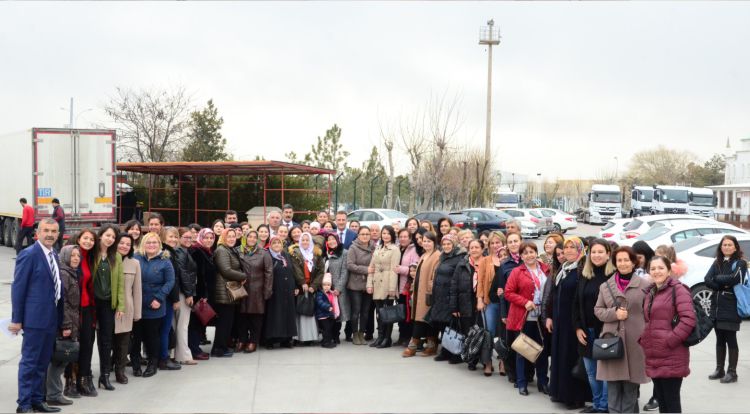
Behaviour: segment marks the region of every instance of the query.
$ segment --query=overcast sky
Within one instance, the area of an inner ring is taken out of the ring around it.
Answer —
[[[479,29],[492,17],[502,32],[502,44],[494,49],[492,138],[496,167],[521,174],[542,173],[545,179],[591,177],[618,164],[621,173],[634,152],[660,145],[693,151],[703,160],[723,150],[728,136],[734,144],[750,133],[750,2],[511,2],[263,3],[247,2],[166,3],[2,2],[0,14],[0,133],[35,127],[62,127],[69,115],[62,109],[74,95],[76,112],[96,108],[78,115],[77,127],[108,122],[101,108],[117,87],[168,88],[182,84],[193,94],[196,107],[212,97],[225,121],[223,132],[231,152],[239,159],[252,159],[257,155],[281,161],[290,150],[305,154],[316,137],[336,122],[342,129],[343,146],[352,153],[349,163],[360,166],[378,140],[378,123],[392,124],[423,109],[431,95],[460,95],[463,124],[455,145],[484,147],[485,127],[487,52],[478,42]]]

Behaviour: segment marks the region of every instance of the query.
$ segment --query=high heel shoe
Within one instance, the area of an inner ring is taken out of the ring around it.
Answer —
[[[98,388],[103,388],[109,391],[111,391],[115,390],[115,387],[110,383],[110,379],[109,378],[110,374],[108,373],[103,373],[105,374],[101,374],[98,380]]]
[[[491,364],[488,364],[484,366],[484,373],[483,371],[484,376],[488,377],[492,376],[492,374],[494,371],[494,369]]]

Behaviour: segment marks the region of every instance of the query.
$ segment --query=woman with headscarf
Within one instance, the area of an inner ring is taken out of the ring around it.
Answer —
[[[270,239],[268,251],[272,259],[273,278],[272,293],[266,303],[264,326],[264,340],[267,349],[273,349],[275,343],[280,343],[282,347],[292,348],[292,338],[297,335],[295,303],[295,296],[300,292],[297,287],[291,258],[283,247],[284,241],[277,236]]]
[[[334,335],[334,343],[339,344],[340,331],[341,325],[349,321],[350,311],[349,298],[346,287],[349,275],[346,267],[347,257],[347,251],[340,242],[338,236],[335,232],[327,234],[325,240],[326,254],[325,273],[331,274],[333,294],[337,297],[340,311],[340,316],[335,326]],[[351,340],[352,333],[350,330],[345,332],[347,342]]]
[[[213,247],[215,235],[211,228],[203,228],[198,233],[196,242],[190,247],[189,251],[197,267],[197,279],[194,299],[194,303],[203,302],[214,303],[214,287],[216,275],[216,268],[213,259]],[[207,360],[210,356],[200,348],[200,345],[212,343],[206,339],[206,328],[197,316],[191,313],[191,319],[188,326],[188,332],[189,336],[188,343],[194,360]]]
[[[442,253],[440,257],[440,262],[435,272],[432,288],[431,303],[432,303],[430,311],[431,324],[440,332],[453,321],[454,315],[454,308],[451,303],[450,289],[454,276],[455,271],[460,262],[465,258],[466,252],[460,248],[457,238],[451,235],[447,235],[441,239]],[[441,352],[435,357],[435,361],[448,361],[452,364],[457,364],[462,362],[459,355],[455,355],[441,347]],[[453,326],[458,330],[459,326]]]
[[[551,345],[552,351],[550,385],[550,396],[553,401],[564,403],[567,409],[575,409],[584,407],[586,401],[591,401],[591,392],[588,384],[572,376],[571,371],[577,362],[578,356],[577,340],[572,318],[573,312],[573,302],[585,252],[582,240],[577,237],[570,237],[565,240],[563,247],[565,262],[558,274],[552,277],[553,285],[550,292],[547,315],[551,315],[552,333]]]
[[[270,254],[259,245],[257,231],[250,230],[245,239],[244,245],[239,252],[243,264],[242,268],[247,277],[246,288],[249,295],[240,301],[238,323],[240,349],[247,353],[255,352],[260,341],[265,310],[265,303],[271,297],[273,285],[273,262]]]
[[[235,310],[237,304],[228,293],[227,282],[237,282],[244,283],[247,279],[241,268],[241,261],[238,253],[234,248],[237,241],[237,232],[230,228],[222,231],[214,257],[217,270],[216,275],[214,296],[215,300],[215,310],[217,314],[216,330],[211,354],[216,357],[230,357],[234,355],[229,345]]]
[[[488,242],[488,255],[480,259],[476,290],[477,302],[477,311],[484,312],[486,328],[490,333],[493,338],[496,336],[498,325],[500,321],[500,299],[503,292],[500,286],[501,272],[501,266],[507,256],[505,244],[506,240],[505,235],[498,231],[494,231],[489,235]],[[503,364],[501,359],[498,366],[501,375],[505,375]],[[492,371],[492,367],[490,367],[490,374]]]
[[[321,249],[314,244],[311,233],[303,233],[300,237],[300,243],[289,246],[289,251],[295,273],[295,277],[298,289],[300,289],[301,294],[307,294],[310,298],[321,286],[324,270],[324,260]],[[314,316],[298,315],[297,321],[298,341],[307,345],[318,339],[318,333],[316,321]]]

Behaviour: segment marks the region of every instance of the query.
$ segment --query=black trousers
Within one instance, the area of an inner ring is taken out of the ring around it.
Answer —
[[[731,350],[738,350],[737,332],[735,331],[716,328],[715,330],[716,340],[716,348],[723,348],[727,347]]]
[[[202,324],[199,319],[195,314],[196,313],[191,312],[188,328],[188,346],[191,351],[193,358],[194,358],[203,353],[202,349],[200,347],[201,338],[205,335],[205,328]]]
[[[350,306],[350,319],[352,328],[352,332],[364,332],[368,323],[368,311],[372,304],[372,295],[365,292],[367,291],[357,291],[349,290]]]
[[[99,355],[100,371],[100,375],[105,375],[111,372],[112,362],[111,358],[113,345],[114,333],[114,326],[115,312],[111,307],[111,300],[107,299],[97,299],[96,304],[97,328],[97,346]]]
[[[246,344],[249,343],[255,343],[256,345],[260,342],[261,338],[264,316],[263,314],[251,314],[239,313],[235,321],[235,325],[238,327],[239,337],[239,341]]]
[[[412,337],[412,333],[414,324],[413,320],[408,322],[398,322],[399,332],[399,340],[407,340]],[[407,299],[406,295],[400,294],[398,300],[398,304],[404,304],[408,307]]]
[[[653,378],[654,390],[654,394],[659,404],[659,413],[682,413],[681,408],[680,391],[683,379],[684,378]]]
[[[331,344],[334,340],[334,332],[336,324],[335,319],[331,318],[327,318],[325,319],[319,319],[317,322],[322,331],[322,336],[323,338],[321,344]]]
[[[212,352],[225,352],[228,348],[232,328],[234,319],[235,308],[236,306],[232,304],[217,304],[214,305],[214,309],[217,314],[216,327],[214,339],[212,348]]]
[[[141,347],[144,343],[150,364],[155,364],[159,359],[160,354],[161,338],[160,328],[163,318],[155,318],[153,319],[142,319],[134,323],[133,328],[133,334],[130,358],[131,362],[134,367],[141,363]]]
[[[91,364],[93,353],[93,349],[96,335],[94,325],[95,308],[92,306],[82,307],[80,312],[81,324],[79,334],[79,340],[80,346],[78,364],[79,365],[78,374],[79,379],[84,376],[92,376]]]
[[[33,227],[20,227],[16,239],[15,246],[16,256],[23,249],[22,245],[24,240],[26,240],[27,244],[26,248],[34,243],[33,237],[34,229]]]
[[[127,363],[127,356],[129,352],[129,347],[131,332],[126,332],[122,333],[114,334],[113,347],[113,361],[116,368],[124,369]]]
[[[367,311],[367,322],[365,330],[365,335],[372,336],[375,330],[375,327],[374,323],[376,319],[375,306],[374,302],[372,299],[369,304],[369,307]],[[372,295],[369,296],[372,298]]]

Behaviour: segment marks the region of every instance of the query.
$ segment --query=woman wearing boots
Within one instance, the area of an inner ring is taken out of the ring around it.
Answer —
[[[504,291],[506,284],[511,272],[517,267],[522,264],[520,249],[522,242],[522,237],[520,232],[509,232],[506,239],[508,258],[502,262],[499,271],[499,276],[496,282],[497,288]],[[500,329],[498,335],[506,340],[506,344],[510,345],[508,338],[506,327],[509,309],[509,304],[503,294],[499,295],[500,305],[500,316],[501,320]],[[504,363],[509,382],[516,384],[516,370],[515,366],[516,360],[516,352],[510,348],[508,356]],[[533,377],[533,368],[529,366],[527,372],[530,381]]]
[[[112,366],[112,346],[115,330],[115,320],[123,317],[125,309],[124,292],[124,281],[121,256],[117,251],[116,241],[118,234],[118,229],[113,225],[103,225],[98,233],[99,247],[93,270],[93,281],[96,312],[97,342],[100,364],[100,375],[98,381],[98,387],[111,391],[115,389],[112,385],[109,377]]]
[[[67,338],[72,341],[77,341],[79,332],[79,318],[80,296],[78,281],[78,269],[81,259],[79,246],[67,245],[62,248],[59,254],[59,261],[60,277],[64,294],[64,313],[61,328],[62,337]],[[69,405],[73,402],[62,395],[74,398],[80,398],[75,388],[75,383],[72,377],[72,364],[63,363],[52,361],[48,367],[46,381],[46,400],[49,405]],[[61,378],[62,373],[65,372],[65,383],[64,394]]]
[[[431,356],[436,354],[437,342],[437,332],[427,320],[427,315],[430,311],[431,304],[432,286],[436,268],[439,264],[440,252],[436,250],[437,241],[436,234],[429,230],[422,236],[422,247],[424,251],[417,265],[416,273],[412,288],[412,313],[414,321],[413,333],[406,350],[402,352],[402,357],[411,357],[415,355],[421,338],[427,338],[427,343],[424,348],[422,356]]]
[[[392,226],[386,224],[381,231],[381,243],[375,250],[368,270],[367,287],[367,293],[372,295],[377,310],[387,306],[393,306],[393,301],[397,298],[398,280],[397,269],[399,265],[401,254],[396,242],[396,235]],[[370,344],[370,347],[387,348],[392,346],[392,324],[386,324],[378,320],[378,338]]]
[[[123,316],[115,319],[115,336],[113,354],[115,369],[115,378],[118,383],[127,384],[129,380],[125,374],[130,337],[134,324],[141,319],[142,301],[142,291],[140,265],[138,261],[133,258],[134,250],[134,242],[131,235],[121,234],[118,239],[117,244],[118,253],[122,256],[122,263],[124,282],[124,295],[125,311]],[[133,366],[134,372],[140,372],[141,366]]]
[[[398,241],[400,253],[400,266],[397,267],[398,280],[398,303],[403,303],[408,307],[411,299],[410,292],[413,281],[410,276],[410,266],[419,262],[420,253],[417,248],[418,246],[415,241],[415,236],[410,233],[408,228],[403,228],[398,233]],[[399,333],[397,345],[405,346],[410,338],[413,325],[411,315],[407,313],[407,319],[403,322],[399,322]],[[415,232],[418,226],[415,219],[410,219]],[[408,226],[409,220],[406,221]]]
[[[179,277],[175,282],[179,287],[179,311],[177,319],[176,332],[176,343],[174,357],[178,363],[186,365],[194,365],[197,363],[193,358],[189,342],[189,325],[192,314],[191,310],[194,302],[197,280],[197,266],[189,251],[192,244],[192,234],[189,228],[183,227],[178,229],[179,239],[179,245],[175,250],[176,262],[180,270]]]
[[[716,259],[705,277],[705,284],[714,291],[711,304],[711,316],[714,321],[716,340],[716,357],[717,363],[715,372],[709,376],[710,381],[719,379],[721,383],[732,383],[737,381],[737,367],[739,350],[737,339],[737,332],[740,328],[741,319],[737,310],[737,300],[733,288],[742,281],[742,277],[747,273],[746,263],[737,240],[734,236],[729,235],[723,237],[717,249]],[[724,363],[728,347],[729,361],[727,372],[724,371]]]
[[[246,281],[246,276],[241,269],[241,263],[239,255],[234,248],[237,243],[237,233],[232,227],[222,231],[214,256],[217,270],[214,289],[215,301],[214,308],[217,314],[216,330],[211,355],[217,357],[230,357],[234,354],[229,345],[235,310],[237,303],[230,297],[226,287],[227,282],[233,281],[242,283]]]
[[[351,245],[347,253],[347,268],[349,275],[347,286],[351,310],[350,319],[352,324],[353,340],[353,345],[365,345],[364,332],[366,328],[368,320],[368,313],[372,300],[372,295],[367,293],[366,289],[369,265],[371,261],[374,247],[371,241],[371,236],[369,227],[363,226],[359,228],[357,238]]]
[[[328,233],[325,238],[325,248],[327,260],[325,265],[326,273],[330,273],[332,277],[332,291],[338,300],[340,309],[340,315],[339,320],[336,325],[338,331],[334,333],[334,341],[339,344],[340,331],[341,325],[349,322],[351,310],[350,311],[349,297],[346,286],[349,278],[349,273],[346,267],[348,250],[344,250],[337,233]],[[349,330],[345,330],[346,340],[352,342],[352,332]]]
[[[254,353],[260,341],[263,325],[266,301],[271,297],[273,285],[273,264],[271,256],[258,242],[258,235],[256,231],[250,229],[241,248],[240,257],[243,263],[243,270],[247,276],[246,289],[249,295],[240,301],[238,323],[239,331],[239,340],[244,353]]]
[[[485,247],[481,240],[473,239],[467,243],[468,253],[456,268],[450,287],[450,299],[454,317],[459,318],[462,333],[466,335],[471,328],[478,320],[476,312],[477,298],[476,290],[479,268],[479,263]],[[492,367],[491,362],[492,350],[490,346],[483,346],[477,359],[468,361],[468,369],[474,371],[478,362],[482,363],[484,367],[484,376],[492,376]]]
[[[431,323],[439,333],[452,322],[453,314],[453,308],[450,301],[450,288],[456,268],[461,261],[465,259],[466,252],[460,248],[456,237],[449,234],[442,238],[441,244],[442,248],[442,253],[440,259],[440,263],[436,270],[432,288],[432,303],[430,314]],[[435,361],[444,361],[449,360],[451,364],[457,364],[462,362],[460,356],[452,354],[446,350],[441,348],[441,352],[435,357]]]
[[[98,394],[96,389],[93,385],[91,363],[95,338],[95,319],[94,290],[91,270],[94,266],[94,259],[98,254],[98,243],[95,232],[84,228],[67,243],[79,246],[81,254],[81,263],[79,269],[79,284],[81,293],[80,304],[80,322],[79,341],[80,347],[76,380],[77,391],[80,395],[94,397]]]

